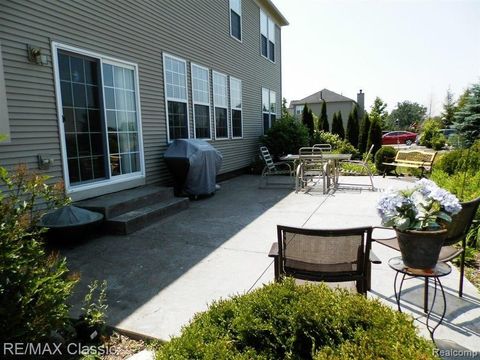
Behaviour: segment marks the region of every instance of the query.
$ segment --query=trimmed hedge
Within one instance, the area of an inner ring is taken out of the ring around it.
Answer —
[[[379,174],[383,174],[385,172],[383,171],[389,172],[394,170],[396,168],[393,166],[383,165],[383,162],[388,162],[393,161],[397,153],[397,152],[394,147],[388,146],[383,146],[383,147],[379,149],[375,155],[375,166]]]
[[[431,342],[417,335],[415,327],[411,318],[382,304],[377,300],[368,300],[362,296],[349,293],[344,290],[332,290],[324,285],[296,285],[292,279],[287,279],[282,283],[269,284],[248,294],[236,296],[230,299],[214,302],[208,311],[196,315],[190,324],[183,328],[182,335],[159,347],[156,359],[348,359],[435,359]]]

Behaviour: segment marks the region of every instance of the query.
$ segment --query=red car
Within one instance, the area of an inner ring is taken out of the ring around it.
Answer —
[[[415,142],[417,135],[416,133],[404,131],[394,131],[386,133],[382,137],[382,145],[401,144],[411,145],[411,144]]]

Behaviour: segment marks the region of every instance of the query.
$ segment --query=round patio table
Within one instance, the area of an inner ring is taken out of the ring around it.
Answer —
[[[388,264],[396,273],[394,281],[394,286],[395,298],[397,303],[398,311],[402,313],[401,306],[401,294],[404,281],[406,277],[413,278],[422,277],[427,281],[431,278],[434,283],[434,293],[430,308],[427,303],[425,304],[426,320],[426,326],[432,340],[434,342],[434,332],[443,321],[446,313],[446,298],[444,289],[441,283],[440,278],[449,274],[452,270],[450,266],[443,262],[438,262],[434,268],[426,270],[424,269],[415,269],[407,267],[400,256],[389,259]],[[437,289],[440,289],[443,302],[443,310],[440,318],[434,326],[431,323],[431,316],[437,297]],[[425,288],[425,296],[428,296],[428,288]],[[401,277],[399,285],[398,284],[399,277]]]

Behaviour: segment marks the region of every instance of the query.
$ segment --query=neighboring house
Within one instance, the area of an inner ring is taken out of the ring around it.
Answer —
[[[361,89],[357,95],[357,101],[336,93],[327,89],[324,89],[300,100],[292,100],[289,107],[289,112],[296,117],[301,117],[305,103],[315,115],[320,116],[322,102],[325,101],[327,108],[327,115],[330,127],[332,124],[333,114],[341,111],[343,123],[345,130],[348,121],[348,117],[354,106],[358,104],[359,116],[363,116],[364,106],[364,94]]]
[[[77,200],[151,183],[168,184],[170,177],[163,159],[163,154],[171,140],[178,138],[193,138],[206,139],[224,155],[222,173],[236,171],[249,165],[258,151],[258,139],[277,117],[281,101],[281,27],[289,24],[270,0],[148,1],[57,1],[32,0],[28,1],[3,1],[0,10],[0,133],[8,135],[9,139],[0,143],[0,164],[9,168],[21,163],[58,179],[64,179],[67,193]]]

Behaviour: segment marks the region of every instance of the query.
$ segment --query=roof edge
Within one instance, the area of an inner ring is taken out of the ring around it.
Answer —
[[[255,0],[255,3],[256,1],[258,5],[260,5],[265,9],[269,11],[275,18],[279,26],[285,26],[290,25],[288,21],[275,5],[273,3],[271,0]]]

